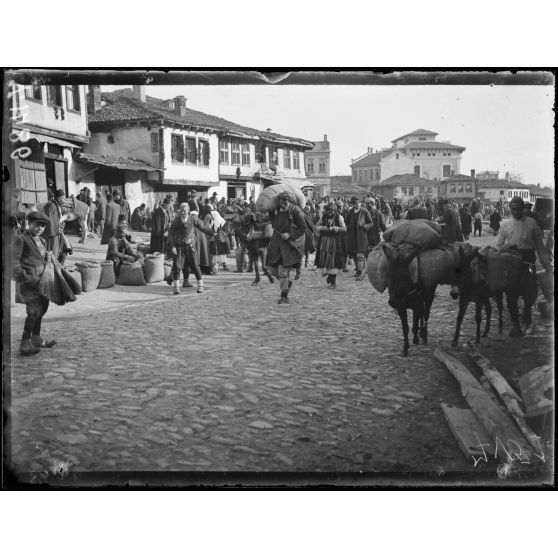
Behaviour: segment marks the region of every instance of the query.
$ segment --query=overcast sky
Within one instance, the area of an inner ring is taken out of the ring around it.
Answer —
[[[315,141],[327,134],[331,147],[331,174],[350,174],[351,159],[362,155],[369,146],[375,149],[390,146],[393,139],[421,127],[438,133],[438,141],[447,140],[467,148],[462,157],[461,172],[468,175],[470,171],[498,170],[502,178],[507,171],[523,175],[524,183],[539,183],[543,186],[554,186],[554,112],[554,89],[549,86],[410,86],[244,85],[228,86],[213,85],[209,86],[146,86],[147,95],[167,99],[181,94],[187,97],[188,107],[222,117],[240,124],[264,130],[270,128],[276,132]],[[103,90],[111,91],[120,87],[103,87]]]

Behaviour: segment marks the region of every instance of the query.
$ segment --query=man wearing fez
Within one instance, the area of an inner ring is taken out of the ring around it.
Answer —
[[[532,332],[532,307],[536,300],[538,292],[538,285],[534,267],[537,255],[544,268],[548,271],[551,267],[547,252],[544,245],[541,231],[535,219],[524,215],[525,204],[521,197],[516,196],[511,200],[509,205],[512,218],[506,221],[501,225],[497,243],[498,249],[513,249],[521,255],[523,262],[520,266],[520,275],[514,290],[506,292],[507,303],[513,325],[509,335],[513,337],[523,336],[519,321],[518,302],[519,295],[524,299],[523,320],[527,335]]]

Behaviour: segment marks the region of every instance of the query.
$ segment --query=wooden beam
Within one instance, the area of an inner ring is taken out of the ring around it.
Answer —
[[[524,399],[526,411],[525,416],[529,418],[541,415],[554,409],[554,398],[553,394],[554,390],[554,370],[552,365],[546,365],[534,369],[522,376],[518,381],[522,395]]]
[[[466,458],[481,458],[490,455],[494,455],[494,446],[488,433],[470,409],[461,409],[449,406],[442,402],[441,407],[449,427]]]
[[[436,348],[433,353],[434,357],[446,366],[459,383],[463,396],[478,419],[492,438],[495,448],[495,457],[506,458],[510,461],[518,461],[522,463],[532,463],[534,459],[534,454],[524,436],[506,412],[492,400],[490,396],[470,372],[467,367],[456,358],[439,348]]]
[[[497,393],[519,428],[531,445],[534,450],[538,451],[541,447],[537,436],[526,423],[525,419],[525,415],[520,405],[522,401],[520,397],[511,387],[498,370],[493,367],[488,359],[478,352],[475,346],[470,343],[468,345],[469,353],[475,361]]]

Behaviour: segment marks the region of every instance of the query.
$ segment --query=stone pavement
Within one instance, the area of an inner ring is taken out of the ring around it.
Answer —
[[[443,418],[439,403],[465,406],[455,379],[430,355],[435,345],[450,346],[457,308],[446,287],[439,288],[429,325],[430,345],[411,345],[409,358],[400,357],[402,337],[399,319],[387,303],[387,293],[377,293],[367,281],[355,283],[351,274],[340,274],[338,290],[327,290],[325,280],[306,268],[292,290],[290,305],[277,305],[279,287],[263,281],[259,287],[251,287],[252,274],[223,273],[205,278],[207,292],[200,296],[191,289],[177,297],[165,283],[141,287],[119,287],[82,294],[75,303],[51,308],[45,318],[45,335],[59,340],[55,347],[24,359],[16,353],[24,316],[22,304],[12,308],[11,430],[13,468],[20,472],[41,472],[60,466],[71,471],[79,471],[395,472],[419,471],[440,475],[445,471],[474,471],[473,464],[463,457]],[[480,347],[488,355],[536,350],[541,359],[550,359],[551,328],[548,324],[537,332],[545,350],[539,351],[532,339],[513,339],[493,333]],[[469,311],[463,325],[462,342],[474,337],[474,312]]]

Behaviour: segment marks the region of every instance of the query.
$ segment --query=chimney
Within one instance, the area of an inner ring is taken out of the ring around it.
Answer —
[[[141,101],[142,102],[146,102],[145,87],[144,85],[133,85],[133,98],[134,98]]]
[[[508,171],[507,171],[505,175],[505,180],[509,182],[510,180],[510,175]]]
[[[453,170],[451,170],[451,177],[455,176],[455,171]]]
[[[540,183],[537,183],[537,187],[541,188],[540,187]]]
[[[372,147],[368,147],[368,154],[369,154],[373,153],[373,149]]]
[[[102,107],[100,85],[93,85],[89,87],[87,98],[87,108],[89,113],[93,113],[97,111]]]
[[[185,116],[186,112],[186,103],[187,99],[183,96],[181,95],[174,98],[174,108],[175,114],[179,115],[180,116]]]
[[[470,174],[471,172],[471,177],[474,178],[475,178],[475,169],[471,169]]]
[[[266,131],[266,132],[271,133],[272,129],[271,128],[267,128]]]
[[[325,142],[329,141],[327,139],[327,134],[324,134],[324,142]]]

